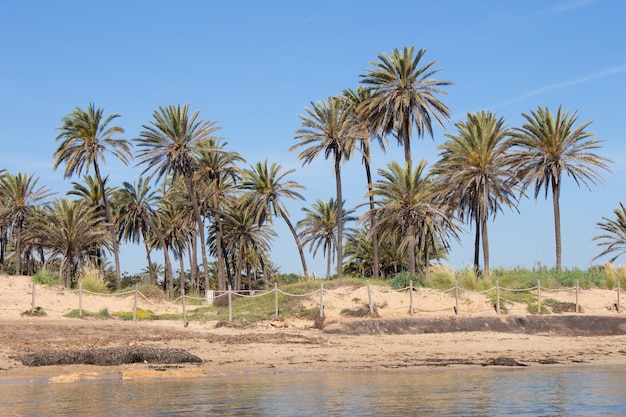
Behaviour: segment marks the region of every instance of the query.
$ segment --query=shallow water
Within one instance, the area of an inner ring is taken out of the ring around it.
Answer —
[[[199,416],[408,416],[412,415],[461,416],[487,415],[492,416],[626,416],[626,366],[610,367],[481,368],[421,370],[411,371],[295,373],[202,378],[188,380],[104,381],[63,384],[0,384],[0,416]]]

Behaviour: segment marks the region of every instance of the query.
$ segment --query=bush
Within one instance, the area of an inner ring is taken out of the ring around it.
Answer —
[[[391,281],[391,287],[396,290],[400,290],[409,287],[412,281],[413,288],[424,286],[424,280],[423,276],[419,276],[411,273],[407,271],[404,271],[397,274]]]
[[[81,282],[83,290],[95,293],[109,293],[109,289],[104,274],[102,270],[92,266],[88,265],[83,268],[79,276],[79,282]]]
[[[33,310],[29,309],[21,313],[22,316],[35,317],[43,317],[47,316],[47,314],[43,308],[38,306]]]
[[[59,275],[45,268],[43,268],[36,273],[33,277],[33,281],[38,284],[43,285],[55,285],[60,283]]]

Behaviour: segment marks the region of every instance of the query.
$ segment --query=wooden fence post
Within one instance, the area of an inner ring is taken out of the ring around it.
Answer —
[[[458,284],[458,280],[456,280],[455,283],[455,298],[456,302],[455,307],[455,314],[457,314],[458,316],[459,310],[459,299]]]
[[[32,293],[31,312],[31,316],[34,315],[35,308],[36,304],[36,285],[34,281],[32,283]]]
[[[620,312],[621,310],[621,288],[619,280],[617,283],[617,312]]]
[[[277,282],[275,282],[274,285],[274,292],[275,298],[274,296],[275,306],[275,319],[276,321],[279,317],[278,300],[278,295]]]
[[[230,284],[228,286],[228,304],[229,316],[228,321],[231,322],[232,322],[232,288]]]
[[[324,290],[323,285],[323,283],[321,283],[320,292],[320,310],[319,312],[320,320],[323,320],[324,318],[324,311],[323,294]]]
[[[410,303],[410,307],[409,314],[412,315],[413,315],[413,286],[412,281],[411,279],[409,286]]]
[[[181,297],[183,313],[183,323],[184,327],[188,327],[187,318],[186,302],[185,283],[185,279],[181,277]]]
[[[371,294],[371,290],[369,280],[366,281],[367,285],[368,299],[369,310],[370,314],[373,314],[374,312],[372,298]]]
[[[134,298],[133,317],[133,321],[137,321],[137,313],[138,295],[138,284],[135,284]]]
[[[79,317],[81,317],[82,319],[83,313],[83,296],[82,281],[79,281]]]
[[[496,280],[496,313],[499,314],[500,314],[500,295],[499,282],[500,281]]]
[[[578,313],[579,313],[579,282],[578,280],[576,281],[575,294],[576,294],[575,299],[575,312]]]
[[[538,281],[537,286],[537,290],[538,308],[538,315],[541,315],[541,284],[539,279]]]

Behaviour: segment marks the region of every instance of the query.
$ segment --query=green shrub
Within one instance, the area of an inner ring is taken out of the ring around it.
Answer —
[[[57,273],[55,273],[45,268],[43,268],[36,273],[33,277],[33,281],[38,284],[43,285],[55,285],[61,282]]]
[[[407,271],[404,271],[399,273],[392,279],[390,284],[392,288],[396,290],[400,290],[404,288],[408,288],[412,283],[413,287],[416,288],[424,285],[424,277],[413,274]]]
[[[29,309],[21,313],[22,316],[35,317],[43,317],[47,316],[47,314],[43,308],[38,306],[33,310]]]

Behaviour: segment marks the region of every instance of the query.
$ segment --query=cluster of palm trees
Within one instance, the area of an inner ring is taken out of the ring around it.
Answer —
[[[309,276],[303,249],[308,246],[314,257],[320,248],[327,261],[327,276],[331,276],[331,263],[336,261],[336,274],[357,273],[377,278],[391,276],[403,270],[427,273],[431,259],[445,257],[452,239],[458,239],[465,223],[473,226],[475,234],[475,273],[489,274],[488,221],[505,207],[515,208],[528,187],[535,186],[535,199],[542,190],[552,192],[554,210],[557,270],[561,270],[560,214],[559,199],[563,174],[588,187],[602,179],[596,169],[608,170],[609,160],[594,153],[601,145],[586,129],[591,122],[576,126],[577,114],[559,108],[556,114],[543,107],[523,116],[527,121],[520,127],[509,129],[502,118],[488,111],[470,112],[440,146],[440,158],[428,169],[427,161],[412,162],[411,143],[414,134],[434,136],[434,124],[444,129],[451,113],[440,97],[449,82],[436,79],[435,61],[421,65],[426,51],[407,47],[380,54],[361,77],[361,87],[311,104],[300,117],[302,127],[295,132],[297,156],[305,165],[322,156],[333,161],[337,196],[326,201],[319,199],[309,208],[303,208],[304,218],[293,225],[284,200],[303,201],[302,185],[287,178],[294,170],[284,170],[279,164],[263,161],[243,168],[244,159],[215,134],[220,129],[214,121],[206,121],[185,105],[159,107],[133,142],[117,137],[125,131],[114,123],[119,114],[106,115],[92,103],[85,109],[77,108],[61,120],[54,169],[64,165],[66,179],[82,174],[82,183],[74,182],[68,196],[49,202],[52,193],[31,176],[1,172],[0,265],[10,261],[17,273],[31,273],[38,267],[56,262],[67,286],[74,285],[81,266],[87,263],[104,264],[104,251],[114,254],[116,287],[120,288],[119,242],[144,243],[151,282],[157,282],[157,264],[151,259],[156,248],[164,253],[164,286],[170,296],[174,290],[172,258],[180,264],[181,281],[196,289],[252,288],[266,284],[277,269],[270,257],[276,217],[286,222],[298,249],[304,275]],[[355,217],[356,208],[343,207],[341,165],[358,154],[366,170],[365,213]],[[145,168],[137,181],[110,188],[100,168],[108,155]],[[371,142],[376,142],[384,153],[391,136],[404,147],[405,162],[390,162],[374,181],[371,170]],[[190,277],[185,276],[184,259],[188,258]],[[359,229],[348,226],[358,220]],[[480,269],[480,249],[484,263]]]
[[[535,199],[542,189],[552,191],[554,212],[557,270],[561,271],[560,191],[564,175],[572,177],[577,184],[588,186],[602,180],[596,169],[608,170],[610,160],[594,153],[602,141],[590,139],[594,134],[585,130],[592,122],[576,125],[577,115],[559,107],[555,115],[550,109],[541,107],[523,116],[527,121],[520,127],[508,128],[503,118],[484,110],[468,114],[466,120],[455,123],[456,133],[445,133],[447,140],[439,146],[439,160],[427,171],[427,161],[412,162],[411,141],[414,131],[420,139],[426,134],[433,136],[433,123],[443,128],[451,113],[439,96],[444,95],[443,87],[452,83],[433,78],[441,69],[434,68],[436,61],[421,65],[425,51],[406,47],[401,50],[393,49],[391,54],[381,53],[361,77],[362,86],[355,90],[346,90],[340,95],[312,103],[301,118],[303,127],[295,133],[297,142],[290,150],[302,149],[298,156],[306,165],[319,156],[332,157],[336,181],[337,238],[335,242],[338,276],[346,268],[376,277],[381,273],[396,272],[398,263],[413,274],[420,268],[426,274],[432,256],[442,256],[448,250],[450,239],[458,239],[462,223],[474,225],[475,235],[474,266],[476,273],[480,273],[480,250],[482,245],[484,276],[489,274],[488,220],[501,211],[503,206],[515,208],[529,186],[535,186]],[[341,182],[341,164],[359,152],[366,169],[369,209],[360,220],[369,224],[357,234],[348,238],[348,249],[344,252],[342,245],[343,204]],[[384,151],[389,137],[393,137],[404,147],[405,165],[393,162],[377,172],[381,180],[372,181],[370,165],[370,142],[378,142]],[[393,256],[381,262],[380,248],[385,246],[387,253],[390,246],[405,256],[399,260]],[[344,254],[349,256],[347,266],[343,264]]]

